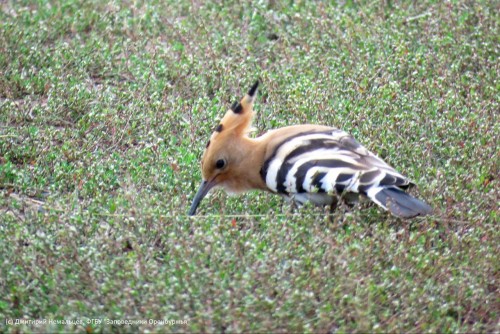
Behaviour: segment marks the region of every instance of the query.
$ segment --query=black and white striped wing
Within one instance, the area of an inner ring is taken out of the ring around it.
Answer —
[[[366,195],[371,188],[377,188],[381,186],[394,186],[404,188],[410,184],[409,180],[397,172],[385,162],[358,143],[352,136],[345,132],[337,129],[318,132],[310,131],[291,136],[283,140],[265,162],[261,170],[261,175],[271,191],[287,196],[304,193],[325,193],[331,195],[335,193],[348,192],[360,193]]]

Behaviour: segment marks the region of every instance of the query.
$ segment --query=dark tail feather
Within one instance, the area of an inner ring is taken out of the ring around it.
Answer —
[[[376,203],[392,213],[394,215],[403,218],[412,218],[418,216],[424,216],[432,212],[432,208],[427,204],[420,200],[415,198],[401,190],[395,187],[378,187],[367,192],[369,197]]]

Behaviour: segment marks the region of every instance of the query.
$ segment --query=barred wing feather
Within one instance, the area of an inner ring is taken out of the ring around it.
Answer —
[[[412,185],[410,181],[378,157],[359,144],[353,137],[344,131],[333,128],[327,131],[308,131],[284,138],[282,142],[277,145],[272,153],[266,160],[261,170],[261,175],[269,189],[274,192],[291,197],[301,194],[316,194],[307,196],[308,199],[320,205],[329,202],[325,197],[331,197],[339,193],[358,193],[368,197],[378,205],[398,216],[406,218],[428,214],[431,209],[428,205],[400,190]]]

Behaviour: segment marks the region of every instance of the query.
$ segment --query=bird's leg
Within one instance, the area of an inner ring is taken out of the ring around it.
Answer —
[[[333,223],[334,212],[335,212],[338,206],[339,201],[337,196],[332,196],[332,202],[329,206],[328,219],[329,223]]]
[[[299,207],[299,205],[297,202],[293,197],[294,196],[282,196],[287,204],[288,209],[287,210],[287,214],[292,215],[295,213],[296,209],[300,208]]]

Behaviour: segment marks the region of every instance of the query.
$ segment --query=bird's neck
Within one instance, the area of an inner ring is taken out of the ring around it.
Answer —
[[[260,175],[260,171],[265,159],[267,143],[259,138],[254,139],[248,137],[244,137],[239,139],[240,142],[237,145],[240,152],[241,159],[238,165],[237,173],[239,177],[240,184],[238,188],[242,191],[245,191],[254,189],[267,190],[265,182]]]

